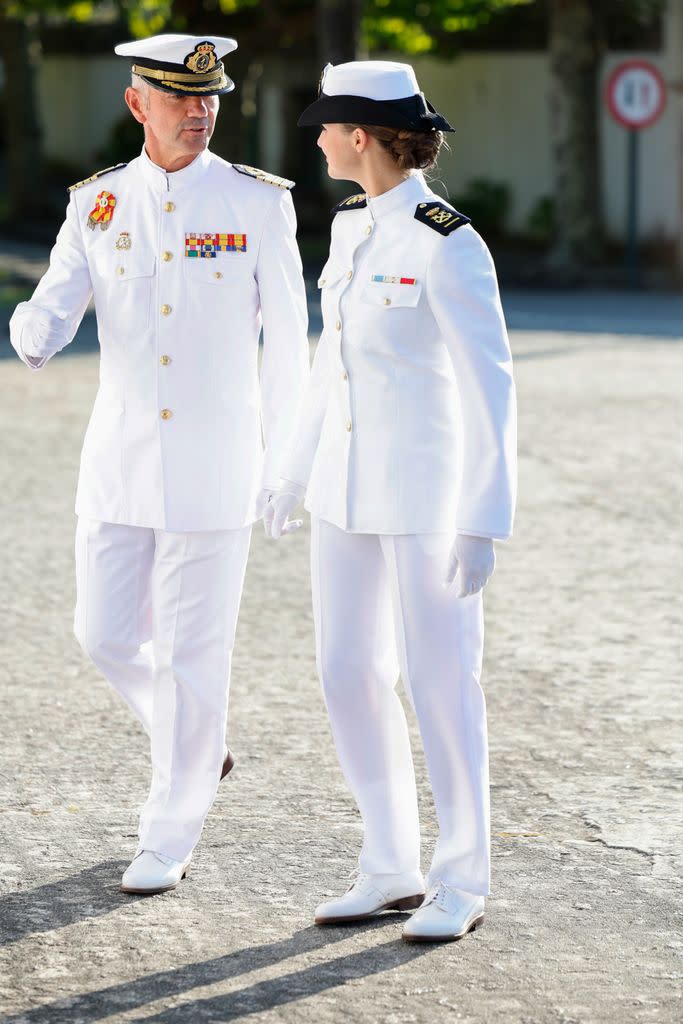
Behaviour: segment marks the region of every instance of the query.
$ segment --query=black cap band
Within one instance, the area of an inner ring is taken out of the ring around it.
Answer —
[[[298,120],[298,127],[315,126],[325,123],[340,123],[363,124],[423,132],[434,130],[453,132],[454,130],[445,118],[434,110],[421,94],[394,100],[375,100],[364,97],[349,95],[328,96],[322,91],[319,98],[306,108]]]

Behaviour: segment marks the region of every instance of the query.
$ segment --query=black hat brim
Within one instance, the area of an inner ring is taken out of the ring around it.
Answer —
[[[440,114],[420,95],[394,100],[374,100],[364,97],[349,95],[328,96],[321,92],[321,96],[304,110],[297,122],[299,127],[317,126],[326,123],[363,124],[422,132],[436,130],[451,132],[456,131],[444,117]]]

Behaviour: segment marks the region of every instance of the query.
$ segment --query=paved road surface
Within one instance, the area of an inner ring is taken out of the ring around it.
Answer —
[[[680,1021],[681,883],[679,663],[680,601],[681,417],[682,352],[674,305],[652,329],[660,338],[611,333],[599,317],[594,335],[571,329],[571,308],[526,296],[527,329],[513,332],[520,402],[520,501],[515,540],[499,549],[499,567],[487,593],[486,689],[491,733],[494,890],[484,928],[460,944],[416,948],[400,943],[400,914],[360,927],[315,929],[310,915],[318,900],[344,889],[360,840],[359,820],[338,770],[315,675],[307,564],[308,530],[271,545],[255,530],[234,662],[229,739],[239,762],[219,794],[187,881],[174,893],[150,899],[122,897],[117,881],[134,849],[135,814],[149,779],[145,737],[81,653],[71,635],[73,500],[79,448],[97,380],[96,354],[62,355],[37,375],[10,358],[0,362],[2,541],[0,668],[1,699],[0,998],[3,1020],[26,1024],[145,1021],[163,1024],[241,1021],[272,1022],[583,1024]],[[434,842],[435,824],[422,755],[417,753],[426,864]],[[610,322],[620,332],[621,307]]]

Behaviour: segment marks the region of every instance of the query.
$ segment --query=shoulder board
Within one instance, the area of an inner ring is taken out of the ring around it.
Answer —
[[[295,182],[291,180],[271,174],[261,169],[241,164],[232,164],[232,166],[238,173],[246,175],[268,184],[284,189],[290,189],[294,187]]]
[[[444,236],[448,235],[461,226],[470,223],[470,219],[444,203],[437,201],[419,203],[414,214],[415,219],[425,224]]]
[[[347,210],[359,209],[365,207],[367,204],[366,193],[361,193],[350,196],[343,200],[334,207],[331,212],[335,213]]]
[[[70,192],[90,183],[107,174],[114,171],[127,166],[127,162],[122,162],[94,173],[93,175],[68,187],[68,191]]]

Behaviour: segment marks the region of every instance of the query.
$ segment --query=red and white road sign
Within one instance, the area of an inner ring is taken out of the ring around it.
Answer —
[[[666,86],[661,74],[653,64],[638,58],[622,62],[612,71],[607,82],[605,94],[608,107],[613,118],[624,126],[633,129],[642,129],[654,123],[663,112],[666,101]]]

